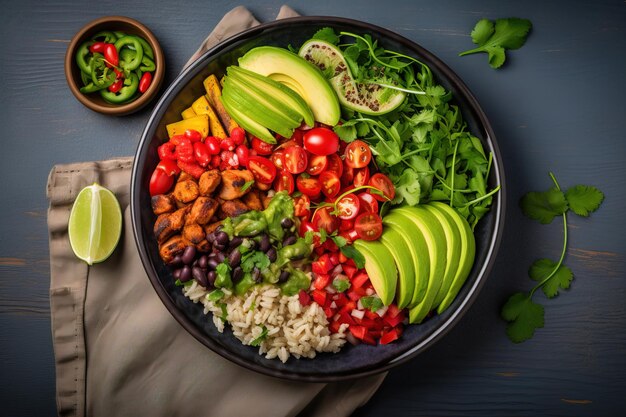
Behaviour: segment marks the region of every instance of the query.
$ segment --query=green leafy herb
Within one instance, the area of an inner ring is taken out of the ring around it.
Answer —
[[[335,278],[332,283],[333,287],[339,292],[343,292],[347,290],[351,285],[349,281],[349,280],[341,278]]]
[[[313,35],[312,39],[316,39],[328,42],[328,43],[335,44],[339,41],[339,37],[338,36],[333,29],[329,27],[326,27],[319,30]]]
[[[224,297],[224,295],[225,295],[223,291],[219,289],[216,289],[206,295],[206,299],[213,302],[217,301]]]
[[[362,253],[352,245],[348,245],[340,247],[340,251],[347,257],[353,259],[357,268],[360,269],[364,268],[365,264],[365,259]]]
[[[220,288],[226,288],[230,289],[233,285],[231,278],[231,268],[229,264],[225,261],[221,263],[216,267],[216,279],[214,283],[215,287]]]
[[[459,56],[482,52],[487,52],[490,66],[495,69],[500,68],[505,61],[506,57],[505,50],[511,50],[518,49],[522,47],[526,41],[527,36],[532,27],[532,23],[528,19],[512,18],[495,19],[495,24],[491,21],[487,19],[482,19],[478,21],[471,33],[472,41],[479,47],[462,52]]]
[[[256,266],[259,270],[263,270],[269,267],[271,262],[269,258],[266,254],[261,251],[253,251],[255,252],[250,252],[243,257],[241,263],[241,267],[244,272],[251,272]]]
[[[240,191],[241,192],[243,192],[250,188],[256,182],[253,180],[249,180],[251,181],[247,181],[241,186]]]
[[[382,301],[379,297],[375,296],[365,296],[360,298],[360,301],[363,307],[368,309],[373,312],[375,312],[381,308],[385,306],[384,305]]]
[[[334,235],[330,237],[336,245],[340,248],[346,246],[347,242],[346,238],[345,238],[341,236]]]
[[[573,279],[573,273],[563,262],[566,254],[568,241],[567,214],[570,208],[578,215],[585,216],[597,209],[603,200],[604,196],[596,187],[578,185],[569,189],[563,193],[554,175],[549,173],[555,187],[543,192],[531,192],[522,197],[520,206],[525,215],[544,224],[550,223],[557,216],[561,216],[563,221],[563,244],[560,257],[557,262],[545,258],[534,261],[529,270],[530,278],[539,282],[527,293],[519,292],[512,295],[503,306],[501,312],[501,317],[508,322],[507,329],[507,334],[510,340],[516,343],[522,342],[532,337],[536,329],[544,327],[544,308],[539,304],[533,302],[532,298],[536,290],[542,289],[547,298],[552,298],[558,295],[561,289],[568,289]]]
[[[268,334],[268,330],[265,325],[263,325],[261,334],[250,342],[250,346],[258,347],[266,338]]]
[[[221,310],[222,315],[219,318],[225,323],[227,323],[228,319],[227,304],[225,303],[220,303],[219,306]]]

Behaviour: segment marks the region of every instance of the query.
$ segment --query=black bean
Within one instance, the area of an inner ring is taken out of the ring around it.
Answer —
[[[197,266],[198,266],[203,269],[206,269],[208,260],[206,255],[202,255],[197,261]]]
[[[225,246],[228,245],[229,241],[229,237],[227,233],[223,231],[220,231],[215,234],[215,241],[220,244]]]
[[[215,270],[219,264],[218,260],[215,258],[209,258],[207,261],[207,268],[210,270]]]
[[[236,248],[240,246],[243,241],[243,238],[236,236],[237,237],[233,237],[228,246],[230,250],[231,249]]]
[[[282,283],[286,282],[289,278],[290,277],[290,273],[287,271],[282,271],[278,279],[278,283]]]
[[[285,229],[290,229],[294,224],[293,220],[290,218],[286,217],[281,220],[281,226]]]
[[[252,278],[254,282],[259,283],[262,281],[262,277],[260,272],[261,272],[258,267],[254,267],[251,273]]]
[[[181,282],[185,282],[189,281],[192,277],[192,273],[191,268],[187,265],[186,265],[182,267],[179,278]]]
[[[277,259],[277,252],[275,248],[273,247],[271,247],[266,253],[269,259],[272,263],[276,261]]]
[[[238,266],[239,267],[234,268],[232,272],[231,277],[232,282],[236,284],[237,283],[243,278],[244,273],[242,268]]]
[[[241,261],[241,253],[239,249],[235,249],[229,254],[228,259],[228,263],[229,263],[231,267],[235,267],[239,265]]]
[[[201,285],[206,288],[208,284],[206,274],[202,269],[198,267],[194,267],[193,269],[192,267],[192,275],[195,280]]]
[[[184,264],[189,265],[192,263],[196,255],[196,250],[195,246],[187,246],[184,250],[182,256],[182,260]]]
[[[174,270],[173,270],[172,274],[174,279],[176,280],[180,279],[181,271],[181,270],[182,269],[178,268]]]
[[[259,245],[259,250],[263,252],[267,252],[270,248],[271,246],[269,237],[267,234],[263,234],[260,238]]]
[[[227,247],[227,245],[224,245],[219,243],[215,243],[213,246],[214,253],[215,252],[219,252],[224,251]]]
[[[174,267],[178,267],[182,266],[183,263],[181,255],[176,255],[169,264],[169,266]]]
[[[217,263],[221,263],[225,260],[225,256],[224,253],[220,252],[217,252],[216,255],[215,259],[219,262]]]
[[[212,244],[215,242],[215,235],[214,233],[210,233],[206,235],[206,237],[207,241]]]
[[[209,271],[207,274],[207,280],[211,288],[212,286],[213,288],[217,275],[215,271]]]
[[[286,237],[285,238],[283,241],[283,247],[286,246],[292,245],[292,244],[296,243],[297,239],[298,238],[294,235],[290,235]]]

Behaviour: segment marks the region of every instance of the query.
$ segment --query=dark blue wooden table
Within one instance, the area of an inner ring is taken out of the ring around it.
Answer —
[[[500,0],[454,1],[297,1],[290,3],[301,14],[346,16],[386,27],[412,39],[444,60],[469,85],[491,120],[502,152],[508,186],[506,226],[496,265],[475,304],[455,328],[426,353],[390,373],[383,386],[358,416],[403,415],[609,416],[624,415],[626,408],[626,335],[625,228],[626,191],[626,3],[622,0],[582,1],[504,1]],[[8,416],[50,416],[55,414],[53,357],[48,296],[49,276],[45,186],[48,173],[53,164],[102,159],[133,154],[151,109],[123,118],[105,117],[83,108],[68,91],[63,72],[63,57],[70,38],[85,22],[110,13],[134,17],[150,27],[162,43],[167,59],[167,86],[221,16],[237,4],[226,1],[191,0],[184,3],[158,0],[45,1],[23,0],[2,5],[0,57],[3,86],[0,90],[1,162],[0,167],[0,394],[0,414]],[[539,294],[535,297],[545,306],[546,325],[528,342],[515,346],[505,337],[505,324],[499,317],[499,309],[510,293],[532,287],[526,268],[538,257],[558,258],[563,240],[559,223],[543,226],[524,217],[518,207],[519,198],[527,191],[547,189],[551,184],[548,172],[553,171],[564,187],[582,183],[598,186],[607,196],[600,210],[587,219],[570,216],[570,244],[566,262],[576,275],[570,289],[551,301]],[[525,47],[508,54],[506,66],[496,72],[487,65],[486,55],[458,57],[458,53],[473,46],[469,34],[478,18],[527,17],[535,26]],[[246,4],[261,21],[274,19],[281,3],[275,0]]]

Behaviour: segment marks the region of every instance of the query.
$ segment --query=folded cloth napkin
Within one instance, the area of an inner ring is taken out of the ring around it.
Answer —
[[[264,376],[235,365],[206,348],[183,329],[168,312],[151,286],[138,256],[132,233],[129,206],[129,189],[132,157],[104,161],[53,166],[48,180],[47,193],[50,203],[48,215],[51,273],[50,299],[52,332],[56,366],[56,395],[59,416],[148,416],[152,417],[193,416],[347,416],[360,406],[366,403],[383,381],[385,374],[341,383],[297,383]],[[103,263],[89,267],[74,256],[69,243],[67,228],[71,205],[81,189],[96,181],[116,194],[124,213],[122,237],[113,255]],[[239,31],[257,25],[258,21],[242,6],[227,14],[195,54],[196,58],[217,42]],[[290,8],[282,7],[278,18],[296,15]]]

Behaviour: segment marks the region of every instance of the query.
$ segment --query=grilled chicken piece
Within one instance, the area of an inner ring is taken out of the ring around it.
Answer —
[[[185,217],[190,207],[184,207],[172,213],[165,213],[158,216],[153,229],[155,237],[160,244],[178,231],[180,231],[185,223]]]
[[[190,242],[195,245],[205,239],[205,232],[202,226],[195,223],[189,223],[184,226],[182,234],[184,238]]]
[[[194,200],[198,197],[199,193],[198,185],[193,181],[188,180],[176,183],[173,194],[176,200],[183,203],[187,203]]]
[[[219,171],[214,169],[204,172],[201,176],[199,180],[199,189],[200,195],[205,196],[210,196],[221,183],[221,177]]]
[[[209,252],[212,248],[211,244],[206,240],[208,239],[203,239],[203,240],[195,245],[197,250],[201,252]]]
[[[235,217],[240,215],[250,210],[248,208],[241,200],[236,199],[234,200],[224,201],[221,205],[218,214],[218,218],[222,219],[229,217]]]
[[[181,171],[177,179],[177,182],[182,182],[190,180],[195,182],[195,178],[186,172],[181,170]]]
[[[255,184],[255,187],[260,190],[262,191],[266,191],[270,189],[272,185],[271,183],[269,184],[264,184],[260,182],[257,181]]]
[[[175,211],[177,207],[174,199],[170,193],[166,195],[156,195],[151,198],[151,204],[154,214],[158,216],[165,213],[169,213]]]
[[[251,171],[245,170],[226,170],[221,172],[222,185],[220,189],[218,197],[224,200],[234,200],[241,197],[249,191],[250,187],[242,191],[241,189],[246,182],[255,180]]]
[[[221,225],[221,221],[215,221],[204,226],[205,233],[208,235],[212,233]]]
[[[266,195],[268,194],[263,194],[262,198],[261,196],[263,207],[264,209],[267,208],[272,198],[273,197]]]
[[[164,243],[159,246],[159,253],[164,262],[167,263],[171,262],[176,255],[182,253],[185,247],[190,245],[190,242],[186,241],[181,235],[177,235],[172,237]]]
[[[209,222],[217,210],[219,206],[217,201],[209,197],[199,196],[195,201],[186,220],[187,223],[196,223],[200,225],[203,225]]]
[[[257,191],[255,190],[250,190],[252,191],[244,195],[241,199],[246,205],[250,210],[256,210],[260,211],[263,210],[263,204],[261,200]]]

